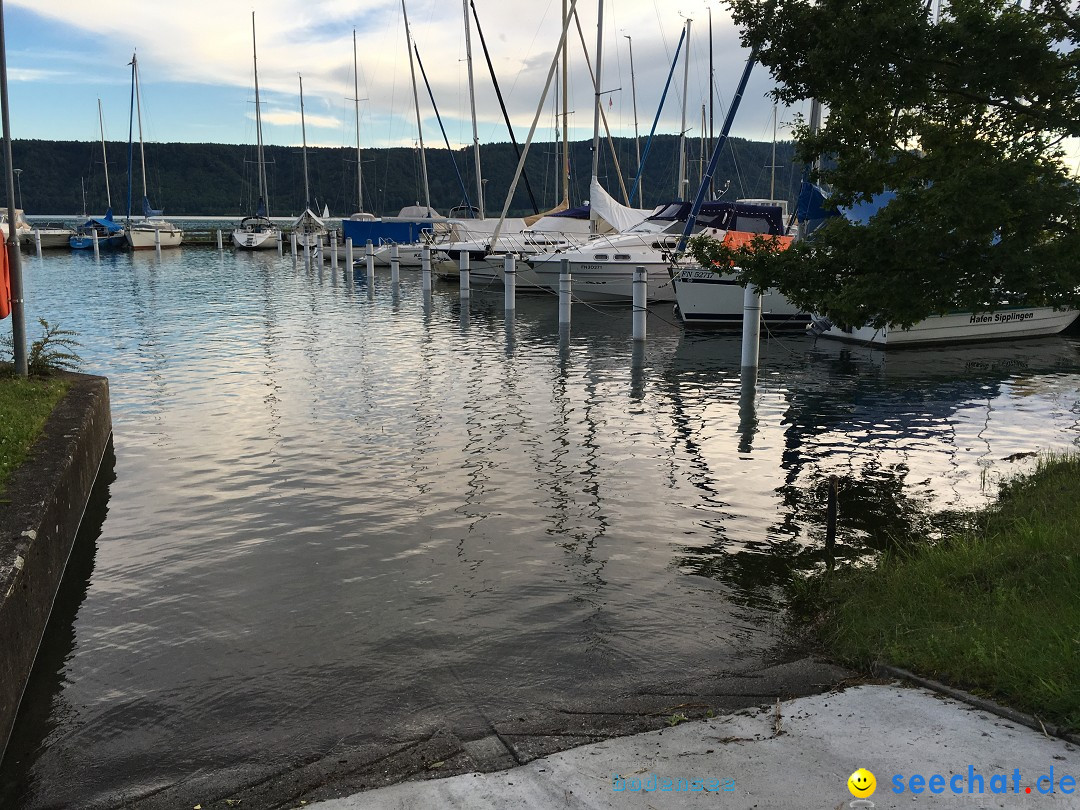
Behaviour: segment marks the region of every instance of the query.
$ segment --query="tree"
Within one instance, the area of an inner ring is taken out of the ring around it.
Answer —
[[[790,250],[725,251],[709,240],[695,239],[692,249],[702,263],[738,264],[742,281],[779,289],[800,307],[827,315],[838,325],[905,325],[951,310],[985,310],[1007,305],[1080,305],[1080,185],[1063,161],[1062,140],[1080,135],[1080,18],[1074,5],[1054,0],[957,0],[943,5],[939,22],[924,0],[729,0],[744,43],[777,80],[776,99],[789,103],[814,97],[829,109],[827,123],[815,134],[804,121],[795,130],[799,160],[824,159],[815,177],[830,189],[830,203],[838,208],[867,202],[887,192],[896,196],[864,225],[838,216]]]

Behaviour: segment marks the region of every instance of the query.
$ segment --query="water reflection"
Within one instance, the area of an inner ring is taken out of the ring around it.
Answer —
[[[387,272],[292,271],[292,256],[185,251],[160,263],[138,256],[52,258],[26,275],[36,311],[79,332],[90,370],[110,376],[118,476],[60,679],[35,706],[49,729],[24,771],[9,776],[23,808],[121,803],[165,787],[180,807],[205,779],[242,781],[289,768],[297,757],[414,740],[441,727],[466,736],[490,734],[491,718],[564,712],[599,703],[617,709],[628,696],[672,678],[740,672],[786,655],[773,627],[792,573],[820,567],[826,480],[841,480],[840,559],[857,559],[899,537],[934,531],[924,512],[976,506],[992,494],[983,482],[1025,465],[1002,460],[1020,451],[1068,448],[1078,439],[1080,373],[1076,338],[965,352],[882,353],[791,338],[764,340],[757,378],[741,376],[738,337],[683,332],[662,306],[651,309],[647,342],[633,342],[627,309],[576,306],[572,328],[560,326],[554,297],[521,295],[510,319],[499,290],[476,289],[463,302],[454,283],[423,291],[418,273],[403,273],[396,290]]]

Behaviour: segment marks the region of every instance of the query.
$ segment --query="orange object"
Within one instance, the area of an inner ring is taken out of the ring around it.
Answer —
[[[0,275],[0,321],[10,316],[11,308],[10,271],[8,253],[6,244],[0,243]]]
[[[780,245],[780,250],[787,249],[791,244],[794,238],[790,236],[783,236],[728,230],[725,235],[721,243],[732,249],[736,249],[745,245],[751,245],[755,238],[760,237],[769,241],[777,241]]]

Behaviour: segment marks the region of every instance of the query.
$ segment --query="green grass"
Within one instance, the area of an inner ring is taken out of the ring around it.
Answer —
[[[41,431],[48,417],[67,389],[67,383],[56,379],[20,379],[0,374],[0,497],[2,499],[5,485],[12,471],[25,460],[29,449]]]
[[[1080,565],[1080,456],[1042,460],[1036,472],[1005,484],[997,503],[976,515],[971,532],[938,543],[885,555],[877,567],[841,570],[800,584],[795,602],[796,614],[812,625],[827,650],[840,661],[859,667],[882,661],[994,699],[1048,721],[1075,729],[1080,728]]]

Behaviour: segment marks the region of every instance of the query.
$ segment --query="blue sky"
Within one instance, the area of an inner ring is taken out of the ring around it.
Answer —
[[[146,141],[248,143],[255,141],[251,5],[190,0],[178,3],[101,0],[91,5],[73,0],[10,0],[4,5],[13,137],[92,141],[98,138],[97,100],[101,98],[108,140],[127,140],[129,117],[131,55],[138,51],[144,132]],[[297,146],[301,141],[298,73],[303,75],[306,129],[308,145],[339,146],[356,143],[353,91],[353,29],[357,36],[362,146],[413,145],[417,134],[400,1],[260,0],[255,18],[265,143]],[[691,17],[690,77],[687,98],[687,135],[700,136],[702,105],[708,103],[708,14],[711,7],[715,84],[724,103],[730,98],[746,57],[725,9],[715,0],[674,4],[657,0],[606,0],[604,7],[604,53],[601,82],[613,135],[634,135],[628,34],[632,39],[638,127],[643,138],[649,131],[685,18]],[[561,0],[474,0],[518,138],[523,140],[531,123],[558,40]],[[406,0],[409,21],[452,145],[472,143],[462,4],[454,0]],[[570,137],[591,138],[593,92],[576,29],[571,29]],[[508,140],[474,26],[472,34],[479,139],[482,143]],[[772,105],[764,96],[772,86],[766,71],[758,67],[737,119],[733,134],[764,140],[772,138]],[[683,68],[680,62],[657,131],[677,132],[681,124]],[[420,92],[425,144],[441,147],[443,140],[422,83]],[[596,2],[580,0],[578,11],[590,53],[596,49]],[[550,93],[535,137],[547,140],[554,136],[554,94]],[[781,139],[794,112],[781,110]],[[714,127],[719,131],[724,109],[717,100]]]

